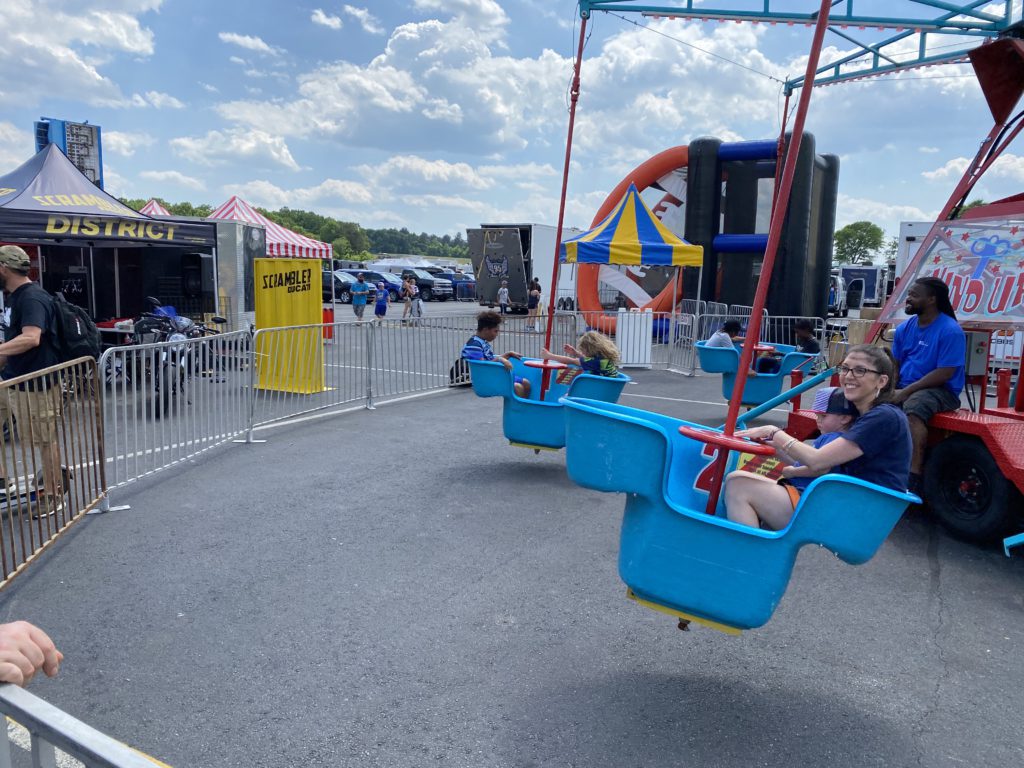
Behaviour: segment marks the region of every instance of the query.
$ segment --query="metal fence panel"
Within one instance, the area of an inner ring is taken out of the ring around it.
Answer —
[[[2,684],[0,688],[0,713],[25,729],[28,743],[18,745],[30,752],[33,767],[58,766],[55,748],[88,768],[153,768],[157,763],[23,689],[11,684]],[[0,767],[24,763],[15,759],[6,721],[0,732]],[[61,760],[60,765],[68,765],[67,759]]]
[[[116,346],[105,351],[99,364],[104,390],[104,425],[107,436],[107,457],[109,488],[114,488],[186,460],[245,433],[250,417],[249,380],[252,356],[251,337],[248,331],[238,331],[195,339],[154,344]]]
[[[83,515],[100,504],[105,486],[103,458],[103,435],[96,362],[87,357],[28,375],[7,380],[0,384],[0,422],[3,426],[3,443],[0,452],[0,565],[4,582],[21,572],[40,552]]]

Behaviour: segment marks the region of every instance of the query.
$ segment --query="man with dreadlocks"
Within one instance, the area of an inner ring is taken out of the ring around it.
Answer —
[[[926,277],[915,280],[906,297],[905,312],[912,316],[896,329],[892,350],[899,367],[897,388],[890,400],[901,405],[908,418],[913,444],[909,483],[911,492],[919,492],[927,437],[927,422],[938,412],[957,410],[960,406],[960,395],[965,383],[966,338],[957,321],[950,299],[948,286],[938,278]]]

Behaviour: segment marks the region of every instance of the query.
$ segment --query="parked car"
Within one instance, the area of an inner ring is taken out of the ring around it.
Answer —
[[[341,270],[334,271],[334,298],[337,303],[350,304],[352,300],[351,285],[357,281],[355,277]],[[323,302],[331,302],[330,272],[324,270],[322,274],[323,292]]]
[[[420,292],[421,299],[425,301],[435,300],[445,301],[453,297],[454,293],[452,283],[447,280],[437,277],[423,269],[410,267],[400,264],[391,264],[386,268],[403,279],[407,276],[412,275]]]
[[[447,280],[452,283],[454,295],[457,300],[476,300],[476,282],[475,277],[471,274],[465,274],[460,272],[448,271],[444,271],[436,274],[436,276]]]
[[[362,269],[347,269],[342,271],[347,273],[354,278],[359,274],[363,274],[366,281],[375,287],[378,282],[384,282],[390,294],[392,303],[401,299],[402,282],[401,278],[391,273]]]

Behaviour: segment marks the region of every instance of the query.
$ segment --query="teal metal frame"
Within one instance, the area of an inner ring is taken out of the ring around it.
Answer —
[[[906,11],[910,7],[922,9],[920,16],[889,14],[859,14],[854,11],[854,0],[835,0],[829,18],[829,31],[860,49],[816,68],[815,85],[825,85],[894,73],[912,68],[965,61],[967,53],[980,41],[1001,36],[1022,20],[1014,18],[1012,0],[1003,0],[1003,10],[996,14],[981,9],[997,4],[989,0],[971,0],[967,2],[948,2],[941,0],[904,0],[898,5]],[[779,0],[748,0],[749,9],[721,7],[712,2],[706,4],[691,0],[665,5],[636,3],[629,0],[579,0],[581,17],[588,18],[594,11],[633,13],[653,17],[801,25],[814,25],[818,12],[798,12],[780,7],[793,4]],[[897,30],[895,34],[875,42],[862,42],[843,30],[849,27]],[[966,37],[962,45],[950,50],[929,53],[929,35],[956,36]],[[916,53],[908,57],[905,52],[895,53],[895,49],[916,33],[920,38]],[[787,96],[804,84],[804,76],[786,80],[784,91]]]

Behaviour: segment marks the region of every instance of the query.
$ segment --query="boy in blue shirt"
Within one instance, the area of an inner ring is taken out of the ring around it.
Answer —
[[[841,387],[827,387],[817,391],[811,411],[816,412],[816,421],[820,435],[813,443],[813,448],[821,448],[841,436],[858,416],[856,408],[847,401]],[[797,492],[789,491],[794,498],[794,509],[801,493],[806,490],[813,479],[825,473],[814,471],[798,462],[793,462],[782,470],[782,478],[779,483]],[[781,451],[777,451],[780,460],[792,459]]]
[[[931,277],[917,279],[907,293],[905,312],[913,316],[896,329],[892,349],[893,356],[899,365],[897,387],[891,401],[902,407],[907,416],[913,441],[913,451],[910,472],[909,491],[919,493],[928,432],[927,423],[936,413],[957,410],[960,406],[960,395],[965,383],[966,338],[958,323],[949,298],[949,289],[941,279]]]
[[[478,331],[465,343],[460,356],[462,360],[473,360],[496,361],[501,362],[508,370],[512,370],[511,358],[519,358],[523,356],[517,352],[509,351],[496,356],[490,342],[494,341],[498,335],[502,321],[502,315],[492,311],[483,311],[477,317]],[[531,385],[528,379],[516,376],[514,380],[514,388],[515,394],[522,398],[528,398],[531,390]]]

